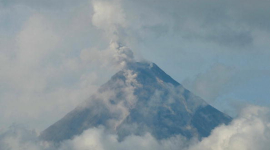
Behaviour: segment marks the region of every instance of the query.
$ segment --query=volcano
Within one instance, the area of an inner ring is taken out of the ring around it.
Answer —
[[[222,124],[228,124],[233,118],[221,112],[205,102],[203,99],[195,95],[169,76],[154,63],[144,62],[133,62],[128,64],[123,69],[115,74],[108,82],[101,86],[97,92],[84,102],[57,122],[49,127],[41,133],[40,138],[47,141],[60,142],[64,140],[71,139],[75,136],[80,134],[89,128],[103,126],[108,132],[117,134],[120,142],[130,135],[142,135],[149,133],[159,140],[168,138],[177,135],[181,135],[187,138],[197,137],[200,138],[209,136],[212,129]]]

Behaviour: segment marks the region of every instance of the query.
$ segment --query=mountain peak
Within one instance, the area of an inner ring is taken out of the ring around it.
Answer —
[[[134,72],[141,73],[145,75],[148,74],[150,76],[155,77],[163,81],[164,82],[169,83],[175,86],[180,85],[179,83],[172,78],[161,69],[154,63],[144,61],[146,62],[137,62],[129,63],[125,69],[128,70],[133,70]]]
[[[80,134],[85,130],[92,127],[103,126],[110,132],[114,132],[118,134],[119,140],[123,140],[127,136],[132,134],[139,135],[150,133],[159,140],[180,134],[188,138],[196,136],[201,137],[208,136],[213,128],[223,123],[228,124],[231,120],[231,118],[212,107],[203,100],[189,91],[159,68],[156,64],[147,62],[129,62],[123,69],[115,74],[108,82],[101,86],[97,93],[92,96],[84,104],[79,106],[74,110],[69,113],[63,118],[42,132],[40,137],[45,140],[57,142],[68,139]]]

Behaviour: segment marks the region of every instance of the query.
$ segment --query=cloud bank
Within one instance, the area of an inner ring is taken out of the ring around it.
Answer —
[[[116,150],[129,149],[162,150],[166,149],[171,150],[227,150],[251,150],[255,149],[260,150],[266,150],[269,146],[270,126],[269,109],[264,107],[254,106],[250,105],[241,111],[240,115],[228,125],[222,125],[213,130],[210,136],[199,141],[195,139],[189,140],[186,139],[180,135],[159,141],[154,138],[153,136],[148,133],[142,136],[137,136],[133,135],[129,136],[123,141],[119,142],[116,135],[108,132],[101,126],[97,128],[91,128],[83,132],[81,135],[74,137],[74,139],[64,141],[57,147],[51,144],[39,140],[37,136],[38,134],[34,131],[26,129],[17,125],[12,126],[6,131],[2,131],[0,138],[0,148],[4,150],[16,150],[20,149],[43,150],[83,150],[87,149],[94,150]]]

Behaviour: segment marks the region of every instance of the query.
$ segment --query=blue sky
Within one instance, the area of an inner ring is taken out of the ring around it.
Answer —
[[[233,116],[238,114],[238,108],[247,104],[254,104],[264,106],[269,106],[270,86],[270,19],[269,1],[237,0],[224,1],[220,0],[195,0],[191,1],[185,0],[174,1],[148,0],[126,1],[117,0],[113,1],[63,0],[56,1],[50,0],[46,1],[38,0],[0,0],[0,114],[2,129],[15,122],[24,124],[41,130],[53,123],[89,96],[103,83],[104,83],[117,71],[118,67],[112,66],[109,61],[114,54],[109,50],[111,41],[118,41],[132,49],[138,60],[147,60],[155,63],[173,78],[217,108]]]

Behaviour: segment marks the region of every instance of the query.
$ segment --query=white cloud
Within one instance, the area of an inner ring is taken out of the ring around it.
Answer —
[[[94,0],[92,1],[94,12],[94,14],[92,18],[93,25],[97,26],[96,27],[104,30],[110,34],[110,36],[113,34],[118,34],[113,32],[117,32],[118,29],[117,28],[118,26],[123,27],[127,26],[126,25],[125,15],[121,6],[121,0],[105,1],[107,0]]]
[[[264,150],[269,148],[270,136],[270,126],[269,109],[261,107],[255,106],[249,106],[243,110],[239,117],[233,120],[231,124],[227,126],[223,125],[213,130],[210,136],[204,139],[199,143],[191,148],[191,150],[235,150]]]
[[[75,137],[74,139],[63,141],[57,148],[48,143],[37,140],[37,133],[34,131],[28,130],[22,127],[14,126],[7,131],[0,133],[0,148],[3,150],[8,150],[9,147],[12,150],[18,150],[22,148],[34,150],[45,150],[49,149],[62,150],[102,150],[121,150],[127,149],[131,150],[135,149],[150,150],[223,150],[265,150],[269,148],[270,136],[270,126],[269,109],[263,107],[253,106],[249,106],[242,111],[241,114],[228,125],[222,125],[213,130],[210,136],[198,141],[194,139],[188,140],[180,136],[173,137],[159,141],[154,138],[153,136],[148,133],[142,136],[131,135],[125,138],[123,141],[119,142],[117,135],[107,131],[104,127],[92,128],[85,131],[80,135]]]
[[[134,58],[133,53],[128,46],[126,46],[125,34],[127,27],[128,29],[125,13],[122,6],[122,1],[120,0],[106,1],[108,0],[93,0],[92,2],[94,13],[92,17],[92,24],[99,29],[102,29],[105,34],[106,38],[111,41],[109,47],[105,50],[100,51],[95,49],[82,51],[81,57],[84,61],[85,59],[93,61],[98,61],[99,63],[107,65],[112,63],[116,65],[121,67],[125,66],[127,62],[133,61]],[[116,69],[119,70],[119,67]]]
[[[69,149],[66,147],[72,147],[71,150],[84,150],[88,149],[103,150],[123,150],[127,149],[131,150],[135,150],[139,149],[144,150],[163,150],[165,149],[176,150],[182,147],[184,144],[181,137],[179,136],[174,137],[170,139],[159,142],[153,136],[149,134],[148,133],[143,136],[138,136],[132,135],[128,137],[123,141],[119,142],[117,138],[117,135],[106,133],[106,131],[101,127],[99,128],[93,128],[86,131],[81,135],[77,137],[76,137],[72,140],[64,142],[61,149],[62,150]]]
[[[106,132],[103,127],[93,128],[87,130],[80,135],[71,140],[64,141],[57,146],[54,146],[54,144],[38,140],[38,134],[34,131],[16,125],[10,128],[6,131],[0,135],[0,146],[1,150],[19,150],[23,149],[32,150],[123,150],[127,149],[131,150],[135,150],[139,149],[144,150],[163,150],[165,149],[176,150],[187,145],[185,139],[180,136],[173,137],[167,140],[158,141],[151,135],[147,133],[143,136],[138,136],[132,135],[128,137],[123,141],[119,143],[117,135]]]

